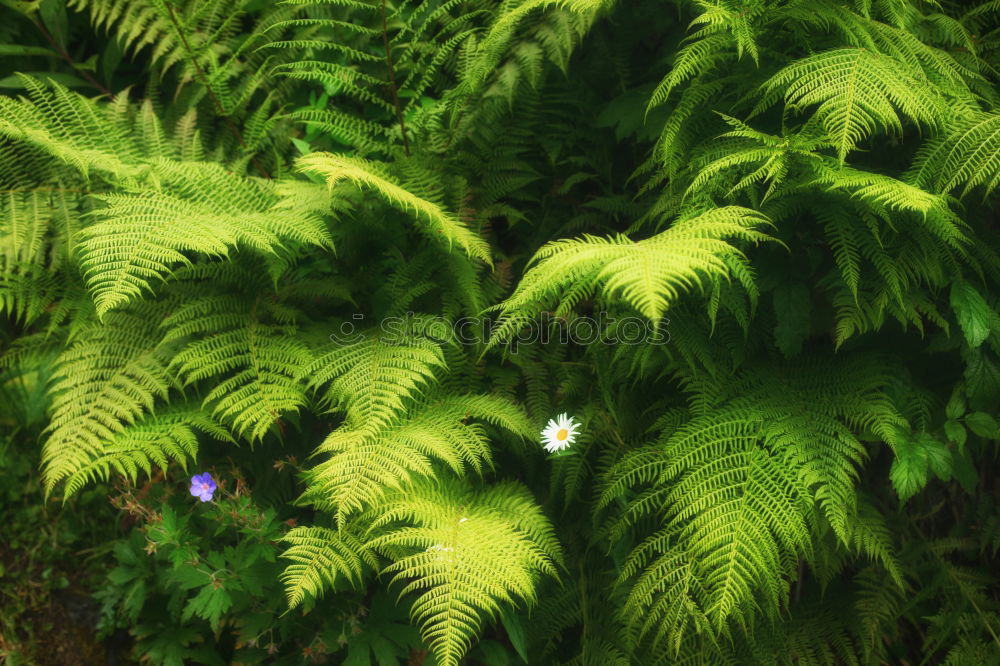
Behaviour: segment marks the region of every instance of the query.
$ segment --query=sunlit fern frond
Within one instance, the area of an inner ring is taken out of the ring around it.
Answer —
[[[372,528],[378,534],[368,542],[371,547],[393,560],[384,570],[404,595],[416,593],[411,612],[423,636],[442,666],[456,666],[486,621],[496,618],[501,609],[536,599],[536,586],[541,576],[555,576],[563,555],[553,528],[525,487],[514,481],[476,489],[462,482],[429,480],[391,498],[374,510]]]
[[[515,333],[527,320],[548,304],[561,302],[573,288],[583,285],[600,290],[605,296],[620,293],[627,302],[651,320],[657,322],[671,303],[687,291],[704,288],[717,280],[736,278],[752,295],[755,290],[742,254],[728,239],[759,243],[771,238],[758,229],[768,224],[768,220],[757,212],[737,207],[724,207],[676,222],[667,230],[646,240],[634,241],[622,235],[610,238],[588,237],[551,242],[536,253],[533,264],[512,295],[499,306],[502,321],[494,333],[494,342]],[[562,304],[555,307],[558,314],[564,313]]]
[[[84,486],[95,481],[107,481],[113,472],[136,483],[140,471],[150,476],[154,465],[165,471],[171,462],[175,462],[186,471],[188,461],[196,459],[198,450],[198,434],[203,433],[219,440],[232,441],[228,432],[212,419],[197,408],[174,406],[146,416],[116,435],[102,446],[100,451],[86,464],[74,470],[66,479],[64,492],[67,497],[75,493]]]
[[[356,585],[360,582],[366,568],[374,569],[378,563],[372,552],[358,536],[344,530],[332,530],[327,528],[302,526],[292,529],[281,540],[289,545],[281,557],[291,561],[280,576],[285,586],[289,607],[293,608],[301,603],[308,597],[319,598],[325,588],[333,588],[342,578]]]
[[[161,163],[156,166],[158,176],[168,185],[157,189],[101,195],[98,199],[105,205],[92,211],[94,222],[83,231],[80,252],[82,270],[101,314],[150,293],[155,282],[166,279],[175,266],[191,263],[186,253],[197,253],[215,258],[224,257],[237,247],[273,254],[289,242],[331,247],[332,241],[324,221],[314,213],[284,206],[272,183],[238,176],[213,163]]]
[[[947,112],[946,99],[935,86],[929,84],[923,74],[897,59],[861,48],[839,48],[817,53],[794,62],[777,73],[762,86],[763,97],[757,108],[761,110],[783,98],[788,110],[801,111],[816,105],[815,116],[822,124],[842,161],[860,142],[879,131],[900,135],[903,130],[900,114],[923,127],[937,129]]]
[[[356,423],[352,420],[330,434],[316,451],[325,458],[309,472],[306,496],[312,502],[336,514],[339,523],[354,513],[378,505],[388,491],[407,487],[419,477],[433,477],[436,463],[443,463],[459,476],[472,471],[481,476],[485,468],[492,465],[492,447],[483,423],[489,423],[512,432],[522,438],[535,434],[533,426],[517,405],[505,399],[487,395],[450,395],[433,392],[409,408],[405,416],[401,415],[375,433],[365,422]]]
[[[162,317],[162,308],[147,307],[110,314],[105,324],[94,323],[79,334],[73,343],[57,358],[55,379],[49,391],[52,396],[51,418],[42,454],[42,462],[46,491],[50,493],[60,481],[86,468],[105,453],[105,447],[142,416],[151,412],[157,399],[165,398],[174,381],[167,369],[167,359],[159,346],[160,337],[157,324]]]
[[[322,389],[321,397],[325,405],[345,412],[348,421],[364,433],[373,433],[403,414],[408,404],[429,384],[434,381],[435,372],[443,367],[444,360],[439,343],[423,335],[424,327],[434,323],[428,319],[397,318],[394,322],[388,322],[389,330],[357,333],[356,339],[343,343],[335,343],[321,350],[306,371],[312,389]]]
[[[0,97],[0,135],[12,141],[25,142],[71,166],[85,176],[94,173],[102,177],[129,182],[142,176],[148,168],[142,164],[142,156],[138,145],[128,133],[125,118],[111,106],[101,105],[70,90],[57,82],[44,82],[22,74],[19,78],[29,95],[18,99],[5,96]]]

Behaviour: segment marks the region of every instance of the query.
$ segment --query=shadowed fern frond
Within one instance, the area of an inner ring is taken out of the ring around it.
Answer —
[[[209,378],[217,382],[205,396],[204,403],[218,419],[233,425],[234,431],[252,442],[260,439],[278,423],[283,414],[297,411],[305,402],[305,369],[311,359],[308,347],[291,333],[295,330],[292,324],[268,323],[264,316],[265,307],[247,309],[246,301],[230,296],[209,296],[192,300],[179,307],[164,320],[165,342],[186,337],[185,343],[172,359],[170,365],[188,385]]]
[[[478,258],[490,264],[490,254],[488,245],[460,219],[437,204],[417,196],[393,182],[378,164],[360,159],[326,153],[314,153],[298,159],[297,168],[304,173],[314,173],[324,178],[331,189],[340,181],[347,180],[358,186],[372,191],[388,204],[405,213],[414,215],[422,224],[421,229],[432,239],[446,242],[449,247],[453,244],[458,244],[472,257]]]

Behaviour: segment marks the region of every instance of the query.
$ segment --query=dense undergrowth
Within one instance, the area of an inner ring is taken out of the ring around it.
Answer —
[[[1000,181],[1000,2],[891,0],[0,0],[0,659],[12,664],[569,664],[1000,664],[1000,487],[994,474],[1000,438],[1000,266],[996,188]]]

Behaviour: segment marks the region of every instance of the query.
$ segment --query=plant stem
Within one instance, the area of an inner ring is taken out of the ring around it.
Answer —
[[[176,16],[174,7],[169,4],[167,6],[170,18],[195,69],[198,79],[205,88],[216,109],[218,114],[225,122],[242,148],[249,150],[237,126],[232,122],[210,84],[196,57]],[[259,173],[264,177],[270,179],[271,177],[268,171],[260,164],[255,155],[251,154],[250,159]]]
[[[408,138],[405,123],[400,104],[395,77],[394,69],[387,29],[386,12],[386,0],[381,0],[381,10],[382,32],[387,64],[389,80],[395,110],[401,130],[403,145],[406,156],[410,156],[410,152]]]
[[[113,97],[113,93],[96,80],[89,72],[80,68],[66,51],[55,39],[40,20],[33,20],[34,24],[43,35],[55,51],[78,73],[82,76],[95,88],[108,97]]]

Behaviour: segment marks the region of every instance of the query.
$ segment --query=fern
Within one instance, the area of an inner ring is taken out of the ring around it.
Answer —
[[[525,437],[533,433],[532,425],[514,405],[497,397],[444,395],[430,391],[425,398],[416,398],[415,392],[433,378],[433,373],[443,362],[440,350],[434,342],[419,338],[403,341],[375,336],[320,356],[314,366],[314,387],[330,383],[324,394],[324,401],[345,411],[345,424],[329,435],[316,451],[330,456],[310,471],[310,498],[335,512],[339,522],[359,510],[376,505],[387,490],[406,486],[417,477],[433,475],[433,461],[443,462],[460,475],[468,468],[480,472],[491,462],[490,446],[481,426],[467,422],[471,418],[480,418]]]
[[[73,0],[66,15],[59,4],[8,2],[0,102],[0,347],[1,454],[40,445],[43,486],[69,504],[89,486],[107,484],[135,511],[154,500],[164,520],[149,535],[168,538],[172,570],[144,568],[140,537],[113,578],[144,575],[122,603],[138,661],[253,659],[393,663],[430,654],[435,663],[670,664],[990,663],[997,655],[997,508],[988,471],[1000,432],[999,256],[995,226],[997,77],[1000,58],[997,3],[834,0],[652,2],[596,0],[315,0],[236,3],[227,0]],[[180,542],[202,520],[239,531],[238,545],[202,556]],[[212,505],[181,509],[183,479],[194,466],[216,476],[221,491]],[[566,449],[548,458],[539,439],[543,424],[564,411],[582,425]],[[284,596],[261,596],[272,545],[281,543]],[[601,339],[591,345],[567,334],[596,321]]]
[[[825,393],[823,375],[810,373],[789,382],[790,393],[772,378],[753,379],[732,389],[739,396],[723,406],[708,402],[682,427],[665,431],[658,442],[629,454],[611,470],[601,496],[601,507],[634,488],[618,528],[623,529],[647,514],[665,520],[664,528],[635,549],[621,575],[626,581],[636,575],[625,611],[639,637],[650,634],[655,642],[678,650],[688,632],[711,630],[728,634],[730,621],[748,622],[761,598],[771,610],[787,603],[787,586],[782,577],[793,574],[789,567],[800,557],[812,562],[815,557],[811,533],[816,530],[814,506],[821,508],[840,539],[847,543],[855,513],[852,498],[857,466],[863,459],[863,448],[847,427],[863,413],[875,429],[888,428],[900,418],[880,404],[871,386],[841,396],[854,395],[849,405],[809,400]],[[763,406],[775,404],[774,395],[801,395],[801,411]],[[884,546],[860,539],[883,557],[887,557]]]
[[[64,492],[68,497],[85,485],[96,480],[108,481],[111,471],[136,482],[140,470],[151,477],[153,463],[165,471],[172,460],[186,470],[188,461],[197,459],[199,430],[221,440],[231,440],[229,434],[215,422],[195,409],[175,408],[147,417],[123,431],[101,447],[100,453],[87,463],[74,470],[66,479]]]
[[[307,371],[312,377],[311,385],[316,388],[329,384],[322,397],[327,405],[341,407],[347,414],[348,422],[368,433],[377,432],[382,426],[403,413],[407,400],[434,377],[434,368],[443,366],[444,359],[439,345],[429,338],[417,335],[399,339],[408,332],[404,330],[384,333],[372,331],[352,344],[334,345],[328,351],[320,354]],[[418,326],[422,323],[418,318],[413,325]]]
[[[314,173],[324,177],[330,189],[339,182],[345,180],[372,190],[389,204],[406,213],[412,213],[426,225],[428,236],[446,241],[450,246],[455,242],[471,256],[489,262],[489,251],[485,243],[460,220],[433,202],[417,196],[389,180],[375,164],[332,154],[315,153],[299,159],[298,168],[305,173]]]
[[[902,134],[900,113],[922,126],[937,129],[946,104],[945,97],[921,80],[922,76],[893,58],[858,48],[842,48],[815,54],[789,65],[773,76],[762,88],[764,96],[757,109],[769,106],[781,95],[790,111],[797,111],[816,105],[816,117],[822,124],[834,145],[841,161],[863,140],[878,130]]]
[[[282,539],[291,545],[282,556],[291,562],[281,577],[287,589],[289,606],[294,607],[303,602],[307,595],[318,597],[326,586],[333,587],[341,577],[359,583],[366,567],[373,568],[377,566],[377,561],[362,540],[350,533],[317,527],[298,527],[288,532]]]
[[[29,93],[29,97],[20,99],[0,98],[0,106],[3,110],[3,119],[0,123],[0,134],[12,141],[22,141],[37,148],[80,171],[86,178],[92,171],[129,182],[141,177],[146,169],[140,162],[138,146],[132,141],[124,129],[120,114],[111,107],[100,107],[56,82],[47,85],[31,77],[21,76],[20,80]]]
[[[65,478],[82,473],[85,479],[95,459],[104,459],[107,445],[130,424],[152,411],[157,399],[164,399],[174,382],[167,371],[168,358],[159,345],[155,307],[143,310],[117,313],[108,320],[108,326],[92,325],[82,331],[77,340],[59,356],[52,392],[51,418],[42,454],[46,491],[51,493],[57,483]]]
[[[607,296],[620,292],[623,298],[652,321],[657,322],[669,304],[690,288],[704,286],[704,280],[735,276],[753,295],[754,289],[740,251],[724,239],[729,238],[758,242],[769,240],[768,236],[756,229],[768,223],[765,217],[745,209],[733,207],[715,210],[677,222],[668,230],[651,238],[636,242],[622,236],[606,239],[592,237],[554,242],[541,249],[534,257],[535,264],[512,295],[499,308],[504,318],[496,333],[497,337],[509,336],[535,311],[574,284],[585,284],[590,290],[600,287]],[[561,313],[573,303],[564,301],[555,310]]]
[[[378,511],[373,527],[387,530],[371,540],[371,546],[389,555],[393,562],[384,569],[401,588],[401,594],[418,593],[411,612],[425,639],[443,665],[456,665],[485,619],[494,618],[502,607],[522,601],[534,602],[536,582],[541,575],[556,575],[561,553],[553,529],[524,488],[515,482],[474,491],[459,484],[424,484],[416,486],[405,496],[385,503]]]
[[[235,431],[252,441],[261,439],[284,413],[296,410],[306,402],[302,380],[309,356],[306,346],[296,339],[287,335],[287,327],[261,322],[254,311],[244,312],[242,301],[223,297],[209,297],[189,302],[170,315],[162,324],[169,330],[164,340],[168,342],[180,336],[194,336],[171,360],[171,366],[188,384],[207,378],[223,377],[205,397],[205,405],[211,407],[214,416],[232,424]]]
[[[965,184],[960,196],[964,196],[973,188],[981,185],[988,195],[997,185],[997,164],[998,156],[996,140],[997,116],[990,114],[979,114],[973,117],[960,119],[937,139],[927,144],[911,169],[910,178],[913,183],[929,191],[944,193],[950,192]]]

